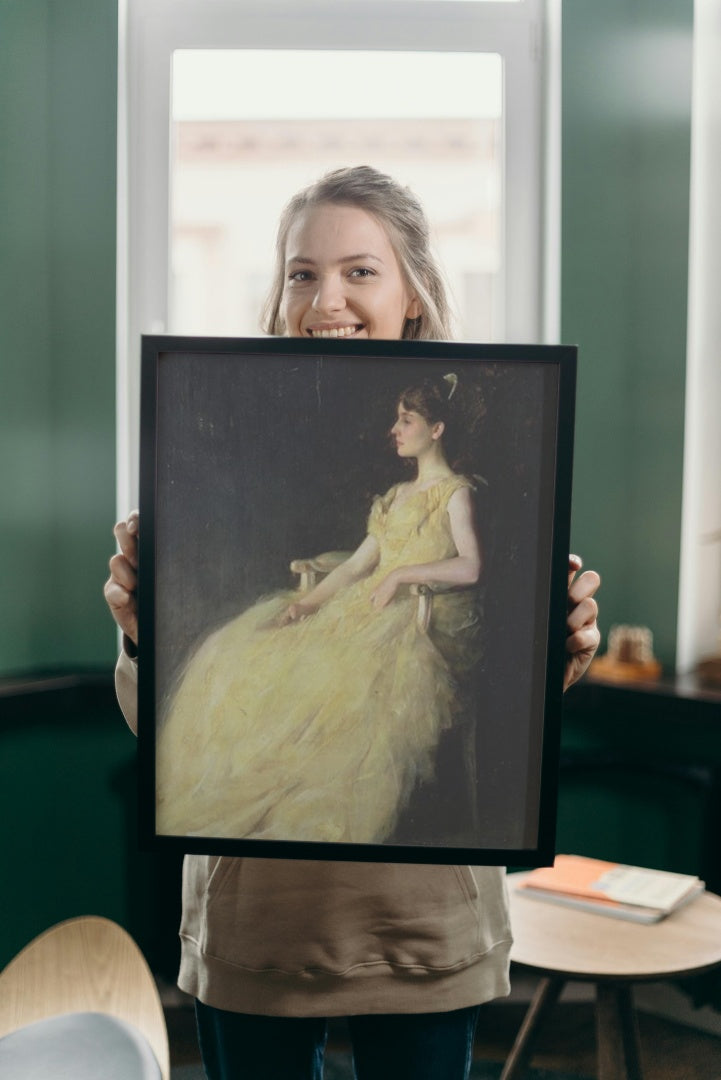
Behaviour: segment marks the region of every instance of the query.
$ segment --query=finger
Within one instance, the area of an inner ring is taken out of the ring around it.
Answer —
[[[585,626],[590,626],[596,623],[598,615],[598,604],[592,596],[587,596],[576,605],[569,610],[566,621],[567,627],[569,632],[574,632]]]
[[[285,611],[282,616],[283,624],[293,623],[299,620],[302,614],[302,608],[296,604],[291,604]]]
[[[122,553],[132,566],[137,567],[138,563],[138,520],[131,515],[126,521],[121,521],[116,524],[113,530],[117,542]]]
[[[568,561],[568,583],[569,589],[577,572],[581,570],[583,562],[580,556],[570,553]]]
[[[594,571],[590,570],[584,572],[570,585],[568,595],[569,603],[569,607],[576,605],[586,598],[593,596],[601,585],[601,579],[599,574]]]
[[[564,691],[579,680],[590,667],[597,648],[597,642],[591,639],[589,643],[584,646],[580,640],[569,639],[571,646],[565,667],[563,687]]]
[[[115,621],[122,631],[137,645],[138,637],[137,606],[135,596],[110,578],[106,583],[104,589],[104,596]]]
[[[111,578],[105,583],[104,590],[104,595],[107,602],[113,613],[124,612],[134,609],[136,605],[134,595],[115,580]]]
[[[133,564],[131,564],[125,555],[114,554],[109,561],[111,580],[117,583],[129,592],[135,592],[137,589],[137,573]]]
[[[590,659],[596,651],[600,643],[600,632],[596,626],[592,625],[580,629],[569,635],[566,640],[566,651],[571,655],[587,655]]]

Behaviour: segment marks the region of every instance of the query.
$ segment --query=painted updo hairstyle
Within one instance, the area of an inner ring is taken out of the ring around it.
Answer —
[[[307,210],[327,203],[360,208],[375,217],[385,229],[395,252],[404,280],[419,300],[422,310],[421,316],[406,320],[400,337],[410,340],[449,340],[452,336],[450,308],[441,272],[430,249],[429,227],[423,207],[413,193],[390,177],[369,166],[355,166],[332,171],[294,196],[281,214],[277,235],[274,280],[263,311],[262,328],[268,334],[281,336],[287,333],[281,310],[285,281],[285,264],[288,233],[298,217]]]
[[[444,453],[449,465],[456,471],[466,472],[473,471],[477,464],[477,439],[486,411],[486,405],[481,385],[459,373],[449,373],[444,376],[426,378],[405,388],[398,397],[398,403],[403,409],[418,413],[431,426],[440,421],[445,425],[441,440]]]

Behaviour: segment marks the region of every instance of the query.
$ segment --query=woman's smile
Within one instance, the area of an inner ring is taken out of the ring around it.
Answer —
[[[329,326],[323,325],[307,327],[307,332],[311,337],[329,338],[348,337],[355,336],[364,329],[364,325],[360,323],[349,324],[351,325]]]

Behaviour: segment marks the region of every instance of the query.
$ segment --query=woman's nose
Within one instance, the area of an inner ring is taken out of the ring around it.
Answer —
[[[337,312],[345,306],[345,298],[342,283],[336,275],[327,275],[319,279],[313,303],[314,309],[322,314]]]

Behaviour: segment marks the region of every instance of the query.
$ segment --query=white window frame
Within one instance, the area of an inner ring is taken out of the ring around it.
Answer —
[[[721,151],[718,136],[721,113],[718,90],[718,73],[721,56],[721,0],[696,0],[694,7],[688,313],[686,373],[683,490],[676,663],[677,674],[691,673],[699,661],[720,654],[721,646],[721,438],[718,414],[721,401],[721,368],[718,345],[721,334],[721,309],[717,300],[721,282],[721,257],[718,240],[721,218],[717,189],[721,178]]]
[[[139,349],[141,333],[164,333],[167,326],[169,261],[170,94],[172,54],[177,49],[333,49],[498,52],[504,59],[505,173],[504,228],[506,313],[504,341],[557,341],[559,320],[560,240],[560,0],[473,0],[294,0],[119,0],[117,346],[117,413],[118,513],[122,516],[137,502],[139,427]]]

